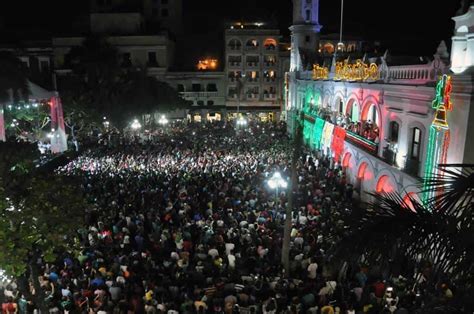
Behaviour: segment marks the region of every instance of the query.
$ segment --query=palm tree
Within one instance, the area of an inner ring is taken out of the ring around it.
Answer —
[[[449,279],[466,291],[471,289],[474,276],[474,218],[473,214],[474,190],[474,165],[461,164],[439,165],[441,174],[428,179],[428,189],[439,191],[437,195],[424,204],[409,195],[409,202],[396,193],[373,194],[374,200],[360,216],[356,221],[349,222],[349,231],[338,240],[333,236],[332,240],[337,242],[332,252],[333,260],[348,262],[363,262],[374,265],[378,265],[394,274],[401,261],[414,265],[419,265],[424,261],[431,271],[428,281],[434,285],[441,280]],[[460,301],[460,305],[467,300]]]
[[[0,54],[0,127],[0,141],[5,141],[4,128],[4,117],[3,113],[5,110],[5,104],[13,99],[15,101],[23,100],[27,101],[30,93],[28,82],[28,77],[22,62],[11,53],[2,51]]]

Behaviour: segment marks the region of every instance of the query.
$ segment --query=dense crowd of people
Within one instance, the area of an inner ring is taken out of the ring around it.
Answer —
[[[58,170],[58,174],[82,177],[84,193],[92,206],[86,210],[86,225],[77,231],[77,240],[82,250],[76,255],[64,252],[55,264],[42,262],[41,285],[45,292],[51,313],[345,313],[407,313],[415,299],[403,298],[397,293],[406,283],[403,277],[393,279],[364,265],[359,268],[350,267],[342,275],[337,265],[327,261],[334,237],[344,232],[344,219],[357,204],[353,187],[346,182],[344,171],[333,164],[329,158],[303,151],[297,164],[298,178],[292,222],[290,258],[290,274],[285,274],[281,265],[283,227],[288,196],[287,191],[279,191],[278,195],[268,187],[267,181],[277,170],[285,178],[290,177],[290,147],[284,124],[250,124],[248,128],[238,130],[230,125],[216,123],[172,128],[152,136],[126,138],[119,135],[104,135],[101,142]],[[3,313],[26,313],[33,305],[11,284],[4,291]],[[443,298],[453,297],[449,287],[442,287]]]

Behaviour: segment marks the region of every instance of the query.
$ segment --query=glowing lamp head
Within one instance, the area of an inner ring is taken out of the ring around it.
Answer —
[[[158,122],[160,125],[165,125],[169,123],[168,119],[164,116],[166,115],[162,115]]]
[[[142,126],[140,122],[136,119],[132,122],[131,127],[133,130],[137,130],[141,128]]]
[[[272,177],[268,180],[268,184],[271,189],[275,189],[280,188],[286,189],[288,185],[288,183],[282,177],[280,173],[281,172],[275,172]]]

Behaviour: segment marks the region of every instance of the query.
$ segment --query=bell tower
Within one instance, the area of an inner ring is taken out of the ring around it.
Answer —
[[[293,25],[289,28],[291,32],[291,45],[292,43],[291,58],[290,71],[298,71],[303,70],[301,61],[300,50],[315,52],[319,49],[319,33],[322,27],[319,23],[319,0],[293,0]]]

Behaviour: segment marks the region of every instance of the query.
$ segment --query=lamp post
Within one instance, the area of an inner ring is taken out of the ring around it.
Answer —
[[[140,130],[142,126],[140,122],[136,119],[135,118],[131,125],[131,129],[135,132],[138,132],[139,128]]]
[[[282,178],[280,172],[275,172],[272,177],[267,181],[268,185],[270,188],[275,190],[275,197],[276,201],[278,199],[279,191],[280,188],[286,189],[288,186],[288,184],[286,180]]]
[[[236,123],[238,127],[243,127],[247,126],[248,122],[244,117],[240,117],[240,119],[239,117]]]
[[[169,120],[164,116],[166,115],[161,115],[160,120],[159,118],[158,123],[162,126],[166,126],[169,122]]]

